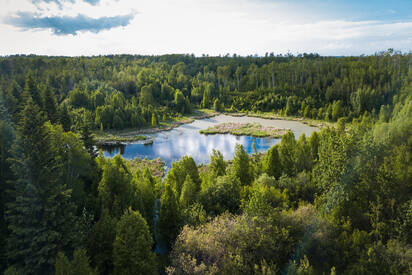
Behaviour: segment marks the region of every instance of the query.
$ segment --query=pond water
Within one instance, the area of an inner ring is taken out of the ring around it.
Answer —
[[[229,134],[205,135],[199,133],[199,130],[208,128],[217,124],[229,122],[240,123],[259,123],[264,126],[268,126],[280,128],[286,128],[291,129],[297,139],[303,132],[308,136],[317,129],[296,121],[279,120],[275,120],[247,117],[236,117],[225,115],[218,115],[218,116],[206,119],[197,120],[189,124],[185,124],[173,129],[174,130],[160,132],[155,134],[147,135],[149,138],[153,139],[153,143],[146,145],[140,142],[119,146],[102,147],[105,157],[112,157],[120,152],[124,158],[128,159],[141,158],[147,158],[151,159],[160,158],[165,161],[167,167],[169,168],[173,162],[178,160],[185,155],[191,155],[197,164],[203,163],[207,165],[211,153],[213,149],[219,150],[223,155],[226,160],[232,159],[234,154],[235,144],[242,144],[248,153],[254,153],[254,146],[257,152],[265,152],[272,146],[280,141],[280,138],[276,139],[272,138],[258,138],[247,136],[236,136]]]

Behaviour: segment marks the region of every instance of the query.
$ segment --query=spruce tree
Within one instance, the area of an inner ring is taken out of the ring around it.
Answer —
[[[59,121],[65,131],[70,131],[71,127],[71,120],[68,109],[66,105],[67,104],[62,104],[64,105],[61,105],[59,113]]]
[[[82,126],[81,127],[80,138],[82,141],[86,150],[87,150],[89,154],[92,158],[96,158],[98,153],[96,149],[95,148],[95,142],[94,137],[90,130],[90,124],[88,120],[87,119],[86,115],[84,115],[83,118]]]
[[[153,240],[150,234],[148,225],[142,216],[138,211],[132,211],[130,208],[121,218],[117,225],[116,236],[113,247],[114,274],[125,275],[144,274],[158,274],[155,254],[152,251]]]
[[[43,106],[43,102],[38,88],[36,83],[32,75],[32,73],[29,73],[26,78],[25,85],[24,87],[21,105],[21,110],[23,110],[28,99],[30,97],[36,105],[40,108]]]
[[[93,227],[88,239],[88,251],[91,256],[92,263],[97,267],[99,274],[112,274],[113,270],[113,243],[115,239],[116,233],[116,220],[110,217],[108,211],[104,209],[102,214],[99,220]]]
[[[76,238],[74,233],[76,226],[76,220],[74,216],[75,208],[71,200],[71,191],[64,185],[59,177],[61,173],[58,158],[53,150],[52,142],[47,128],[43,125],[44,119],[39,107],[28,97],[18,129],[16,140],[12,148],[12,162],[11,166],[16,179],[11,190],[11,199],[7,206],[6,216],[10,235],[8,239],[8,255],[9,263],[15,267],[19,272],[26,274],[46,274],[52,271],[57,252],[70,250],[74,244]]]
[[[42,105],[45,115],[49,121],[53,124],[57,122],[58,118],[57,105],[57,101],[55,95],[50,86],[49,82],[47,82],[42,95]]]
[[[178,206],[175,194],[170,184],[166,184],[164,192],[161,198],[161,203],[159,216],[158,225],[159,238],[164,246],[169,249],[171,247],[179,232],[179,228],[180,218]]]

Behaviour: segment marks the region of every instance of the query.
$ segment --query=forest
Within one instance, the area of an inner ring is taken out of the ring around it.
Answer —
[[[372,55],[344,57],[327,57],[316,54],[248,56],[222,56],[166,55],[156,56],[114,55],[87,57],[56,57],[21,55],[0,57],[0,272],[8,275],[35,274],[300,274],[412,274],[412,55],[390,50]],[[191,113],[198,109],[213,109],[218,112],[276,113],[280,116],[309,118],[334,123],[309,136],[296,136],[290,131],[283,135],[280,142],[263,154],[257,153],[249,155],[241,145],[237,145],[233,160],[224,160],[222,153],[214,149],[208,165],[197,164],[190,155],[175,162],[164,177],[154,174],[151,167],[137,167],[120,155],[108,159],[96,148],[95,131],[151,128]]]

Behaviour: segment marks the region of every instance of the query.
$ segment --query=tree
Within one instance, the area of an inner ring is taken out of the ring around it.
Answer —
[[[71,192],[61,177],[64,166],[56,156],[56,151],[48,130],[43,124],[44,120],[39,107],[28,97],[18,129],[18,134],[12,149],[13,155],[12,169],[16,178],[15,183],[9,191],[12,195],[7,207],[7,220],[10,233],[8,240],[8,254],[9,262],[15,266],[18,271],[27,274],[38,273],[50,273],[58,251],[70,251],[81,236],[76,233],[78,221],[75,216],[76,209],[71,197]]]
[[[183,208],[187,208],[191,203],[195,202],[196,198],[197,192],[198,191],[193,181],[190,176],[191,175],[187,175],[184,183],[183,186],[180,198],[180,206]]]
[[[170,185],[171,184],[166,184],[165,189],[161,198],[161,203],[158,223],[158,227],[159,237],[161,241],[161,245],[167,248],[167,249],[171,247],[173,243],[179,232],[180,226],[179,228],[180,220],[179,211],[177,201],[174,193]]]
[[[142,216],[138,211],[132,211],[130,208],[121,218],[117,224],[116,237],[113,246],[113,250],[114,274],[128,275],[137,274],[157,274],[157,264],[155,255],[152,251],[153,240],[150,234],[148,225]]]
[[[282,136],[280,145],[279,146],[279,154],[284,174],[285,173],[290,176],[292,176],[296,174],[296,167],[295,163],[296,159],[296,141],[293,132],[289,131],[287,133]]]
[[[88,120],[87,119],[86,114],[84,114],[81,129],[80,138],[83,143],[85,148],[88,152],[90,156],[90,157],[94,158],[97,157],[97,152],[95,148],[95,144],[94,137],[90,130],[90,124]]]
[[[152,113],[151,123],[152,127],[156,127],[158,124],[158,122],[157,117],[155,113]]]
[[[222,154],[220,151],[213,149],[212,153],[210,157],[210,162],[209,167],[215,176],[223,176],[226,172],[226,162],[225,162]]]
[[[55,265],[55,275],[93,275],[98,273],[91,267],[89,262],[89,258],[86,254],[86,249],[75,249],[72,262],[69,261],[62,251],[58,253]]]
[[[228,175],[219,177],[213,182],[207,185],[202,188],[200,196],[200,200],[206,211],[210,214],[214,215],[218,215],[226,211],[228,211],[232,213],[236,213],[239,209],[240,203],[240,194],[241,184],[238,178],[232,175]]]
[[[340,100],[333,102],[332,114],[332,118],[335,122],[336,121],[341,117],[343,113],[343,109],[342,102]]]
[[[300,172],[304,170],[309,171],[311,171],[313,167],[313,160],[312,156],[311,147],[309,143],[306,138],[305,134],[302,134],[298,140],[296,150],[296,172]]]
[[[187,175],[191,175],[190,176],[194,183],[196,188],[196,191],[200,190],[201,179],[200,178],[197,166],[192,157],[188,156],[184,156],[180,161],[172,164],[172,167],[166,177],[166,182],[170,184],[177,196],[180,198],[182,187]]]
[[[233,175],[239,179],[242,186],[246,185],[250,185],[253,180],[254,177],[253,172],[253,167],[251,164],[249,156],[245,150],[244,149],[242,145],[238,144],[236,144],[234,157],[233,162],[232,171]]]
[[[183,114],[184,113],[186,113],[186,105],[185,98],[182,92],[178,89],[176,89],[174,97],[174,102],[176,106],[177,111]]]
[[[104,209],[102,214],[100,218],[97,223],[93,226],[92,230],[88,239],[88,251],[91,256],[92,262],[97,269],[100,274],[112,274],[113,270],[113,244],[115,239],[116,233],[116,220],[110,217],[108,211]]]
[[[220,105],[219,99],[217,97],[214,101],[213,105],[213,109],[218,112],[219,111],[221,110]]]
[[[62,104],[64,105],[61,105],[59,115],[59,121],[65,131],[70,131],[71,125],[71,120],[66,104]]]
[[[267,151],[267,152],[263,161],[263,171],[268,174],[268,175],[273,177],[278,178],[281,176],[282,172],[282,167],[280,159],[278,149],[279,151],[279,145],[277,144],[273,146]]]
[[[33,77],[31,72],[27,75],[22,97],[23,101],[20,104],[22,112],[24,108],[27,101],[29,97],[31,97],[34,103],[40,108],[43,106],[43,102],[38,88],[36,83]]]
[[[102,202],[104,208],[108,210],[111,216],[116,217],[120,217],[125,210],[131,205],[133,196],[133,189],[131,184],[132,178],[129,168],[127,164],[119,153],[113,159],[106,161],[102,168],[103,172],[101,182],[100,180],[98,189],[99,193],[99,196]]]
[[[149,105],[154,105],[154,101],[152,93],[153,89],[153,87],[150,83],[150,85],[146,85],[141,88],[140,97],[139,102],[141,106],[145,106],[145,107]]]
[[[43,90],[42,101],[42,107],[44,112],[47,117],[48,120],[52,123],[56,123],[58,120],[57,103],[56,99],[55,94],[52,90],[49,83],[47,81],[45,89]]]

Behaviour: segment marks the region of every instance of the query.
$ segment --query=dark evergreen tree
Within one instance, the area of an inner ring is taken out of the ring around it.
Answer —
[[[58,120],[57,103],[55,94],[52,90],[50,86],[49,82],[47,82],[42,95],[42,105],[43,111],[47,118],[51,123],[56,123]]]
[[[16,178],[15,183],[10,191],[12,199],[7,206],[7,221],[10,234],[8,241],[8,253],[9,264],[14,266],[18,271],[27,274],[46,274],[51,273],[56,255],[58,251],[70,251],[75,243],[76,220],[74,216],[75,208],[71,200],[71,191],[59,180],[60,168],[55,156],[48,131],[43,125],[44,119],[39,107],[28,97],[18,129],[16,141],[13,145],[12,169]]]
[[[162,243],[166,248],[170,248],[172,245],[179,232],[180,217],[179,212],[177,201],[175,194],[170,184],[166,184],[164,192],[161,198],[161,203],[158,224],[158,229],[159,237]]]

